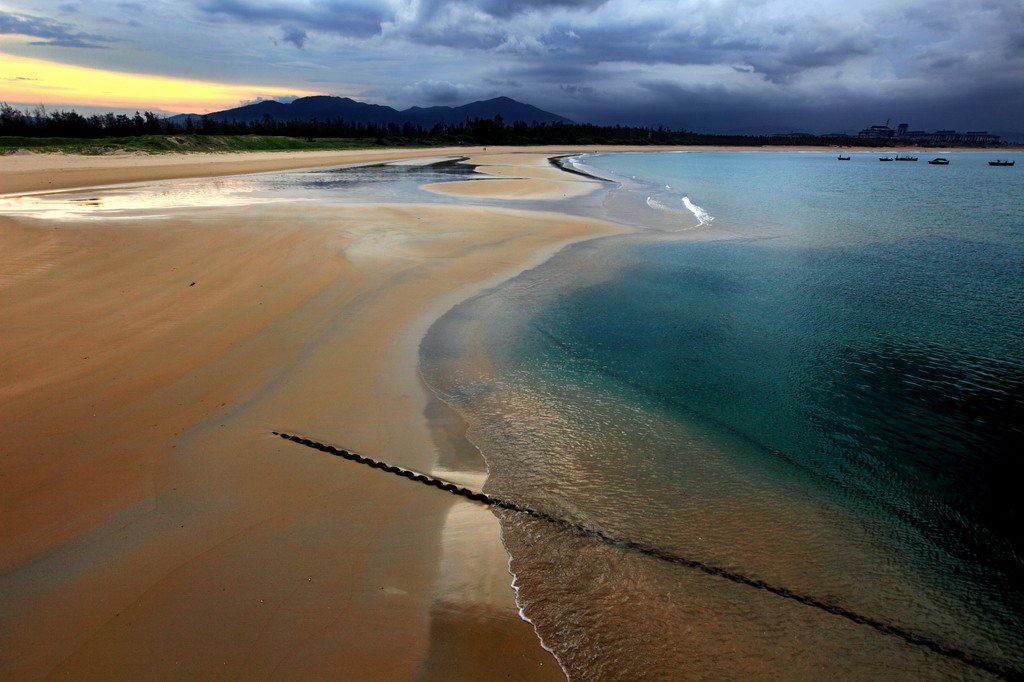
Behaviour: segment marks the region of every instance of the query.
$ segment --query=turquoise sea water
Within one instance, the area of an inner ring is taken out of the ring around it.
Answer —
[[[702,153],[594,154],[576,160],[577,167],[620,182],[604,202],[608,215],[638,228],[630,235],[596,240],[565,250],[548,264],[456,309],[434,327],[425,343],[425,377],[441,396],[464,414],[490,469],[489,488],[550,514],[801,594],[923,638],[942,652],[767,592],[640,555],[530,518],[506,514],[502,525],[523,612],[574,679],[797,678],[971,678],[1024,670],[1024,546],[1016,479],[1024,421],[1024,180],[1021,167],[988,167],[992,153],[952,153],[949,167],[915,162],[880,163],[876,153],[856,153],[841,163],[830,153]],[[483,348],[489,363],[465,361]],[[486,331],[465,334],[482,317]]]

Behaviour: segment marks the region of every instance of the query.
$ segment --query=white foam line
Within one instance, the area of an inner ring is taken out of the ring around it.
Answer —
[[[511,586],[515,595],[515,601],[518,611],[519,617],[531,626],[542,648],[550,653],[562,671],[568,681],[570,677],[568,670],[553,648],[550,647],[544,640],[536,625],[526,614],[520,596],[520,587],[518,583],[518,577],[512,568],[512,558],[510,553],[507,565],[508,572],[512,578]],[[499,532],[502,537],[502,542],[504,545],[504,529]]]
[[[708,224],[715,219],[701,207],[692,203],[688,197],[684,196],[681,201],[687,209],[698,219],[698,227]]]

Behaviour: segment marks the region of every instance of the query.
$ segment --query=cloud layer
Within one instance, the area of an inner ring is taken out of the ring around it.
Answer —
[[[34,41],[28,44],[65,47],[90,48],[103,47],[102,43],[109,43],[111,39],[100,35],[80,32],[71,24],[43,17],[24,14],[0,11],[0,36],[7,35],[15,35],[42,38],[42,41]]]
[[[128,22],[123,5],[109,0],[46,6],[40,10],[0,14],[0,32],[40,38],[32,47],[54,51],[62,46],[107,45],[106,53],[137,53],[137,63],[160,63],[164,74],[178,58],[182,75],[194,77],[205,68],[218,78],[252,79],[260,73],[276,85],[320,83],[329,94],[346,94],[397,106],[447,104],[504,93],[581,121],[651,123],[705,129],[787,127],[825,132],[883,122],[886,117],[909,119],[914,127],[1008,127],[1014,115],[1000,110],[1020,106],[1024,81],[1024,8],[1018,0],[909,0],[903,3],[878,0],[799,2],[792,0],[312,0],[157,0],[134,8]],[[97,65],[113,61],[109,56],[92,58]],[[982,95],[989,105],[977,106]]]

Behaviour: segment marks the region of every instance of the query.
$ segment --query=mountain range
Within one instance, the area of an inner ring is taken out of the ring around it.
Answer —
[[[342,121],[353,124],[402,125],[409,123],[427,128],[439,123],[453,125],[474,119],[492,119],[499,115],[508,125],[517,121],[545,123],[572,122],[567,118],[506,97],[499,97],[455,107],[442,106],[414,107],[400,111],[391,107],[361,102],[346,97],[324,96],[311,96],[297,99],[289,103],[267,100],[235,108],[204,114],[180,114],[168,117],[167,121],[183,125],[191,118],[195,123],[205,117],[218,121],[245,123],[270,119],[281,122]]]

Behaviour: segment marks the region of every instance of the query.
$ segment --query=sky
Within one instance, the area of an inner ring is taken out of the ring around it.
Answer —
[[[913,130],[1024,131],[1024,2],[1017,0],[312,0],[0,0],[0,100],[18,108],[75,109],[78,113],[152,111],[162,114],[212,112],[255,101],[321,94],[343,96],[402,109],[412,106],[457,105],[504,95],[584,123],[666,126],[703,132],[854,132],[869,125],[908,123]]]

